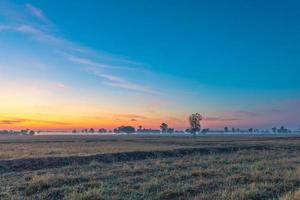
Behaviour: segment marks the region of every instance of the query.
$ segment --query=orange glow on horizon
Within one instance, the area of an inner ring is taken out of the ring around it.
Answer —
[[[174,119],[165,119],[165,121],[163,117],[148,117],[144,119],[139,119],[116,117],[119,115],[109,115],[111,116],[103,117],[59,117],[55,116],[46,118],[22,117],[16,118],[12,117],[8,118],[0,118],[0,129],[13,130],[28,129],[45,131],[47,130],[51,131],[60,130],[69,131],[74,129],[79,130],[92,128],[96,129],[103,128],[110,130],[123,125],[128,125],[133,126],[137,128],[141,126],[146,128],[159,129],[160,124],[163,122],[167,123],[170,127],[181,130],[183,130],[189,127],[187,117],[180,120],[176,118]],[[201,122],[202,128],[211,128],[222,129],[226,126],[239,128],[246,127],[251,127],[251,121],[240,120],[224,122],[225,121],[211,120],[204,120]]]

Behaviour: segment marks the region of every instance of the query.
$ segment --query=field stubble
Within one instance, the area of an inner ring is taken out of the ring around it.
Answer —
[[[140,151],[173,151],[178,148],[231,148],[235,147],[235,151],[213,152],[207,151],[207,153],[195,152],[171,157],[165,156],[132,160],[106,163],[93,160],[84,164],[76,164],[31,170],[21,170],[17,172],[8,169],[0,174],[0,199],[127,199],[271,199],[292,200],[299,199],[300,177],[300,138],[226,137],[173,138],[169,137],[131,137],[75,138],[53,138],[49,140],[55,142],[64,140],[70,145],[77,141],[83,143],[95,142],[99,145],[104,141],[113,143],[117,146],[127,146],[133,148],[124,151],[135,151],[137,156]],[[28,144],[27,151],[34,145],[44,141],[40,138],[29,139],[10,139],[5,142]],[[22,154],[15,153],[10,159],[26,157]],[[57,155],[69,155],[65,152]],[[38,153],[33,155],[29,157],[37,157]],[[102,151],[93,153],[106,152]]]

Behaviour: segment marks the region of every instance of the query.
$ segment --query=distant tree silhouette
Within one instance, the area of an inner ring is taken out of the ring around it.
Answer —
[[[174,128],[168,128],[167,132],[170,133],[174,133]]]
[[[228,132],[228,127],[224,127],[224,131],[227,132]]]
[[[195,114],[191,114],[189,117],[190,130],[190,134],[191,132],[195,137],[196,133],[200,132],[201,128],[201,126],[200,122],[202,119],[202,115],[198,113],[193,113]]]
[[[279,130],[278,128],[278,132],[281,133],[287,133],[288,132],[288,128],[287,130],[284,126],[281,126]]]
[[[30,132],[29,130],[29,135],[34,135],[35,133],[32,129]]]
[[[140,125],[139,124],[137,131],[138,132],[142,132],[144,130],[141,128],[144,128]]]
[[[200,132],[204,134],[205,134],[209,132],[211,130],[208,128],[204,129]]]
[[[128,133],[126,134],[134,133],[135,132],[135,128],[131,126],[121,126],[116,129],[114,129],[114,132],[119,133]]]
[[[115,130],[114,128],[112,132],[116,133],[120,133],[119,128],[115,128]]]
[[[89,132],[92,133],[94,133],[96,131],[92,128],[90,128]]]
[[[73,133],[76,133],[77,131],[75,129],[71,132]]]
[[[21,130],[20,133],[24,135],[24,134],[28,134],[30,130],[28,129],[23,129],[25,130]]]
[[[276,133],[277,132],[277,128],[275,127],[273,127],[272,130],[273,133]]]
[[[97,131],[100,133],[106,133],[108,131],[106,129],[102,128]]]
[[[249,128],[248,132],[252,133],[253,132],[253,128]]]
[[[168,125],[166,123],[162,123],[160,126],[161,131],[162,133],[166,133],[168,129]]]

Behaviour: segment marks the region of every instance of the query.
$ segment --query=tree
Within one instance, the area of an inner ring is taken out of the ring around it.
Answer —
[[[276,133],[277,132],[277,128],[275,127],[273,127],[272,130],[273,133]]]
[[[204,129],[202,129],[201,133],[205,134],[209,132],[211,130],[208,128]]]
[[[161,131],[162,133],[166,133],[168,129],[168,125],[166,123],[162,123],[160,126]]]
[[[101,128],[97,131],[100,133],[106,133],[108,131],[106,129],[102,128]]]
[[[114,130],[114,132],[119,133],[128,133],[126,134],[134,133],[135,132],[135,128],[131,126],[122,126],[118,127],[118,128]]]
[[[279,130],[278,128],[278,132],[281,133],[287,133],[288,132],[288,128],[287,130],[284,126],[281,126]]]
[[[95,132],[93,128],[90,128],[89,132],[92,133],[94,133]]]
[[[253,128],[249,128],[248,132],[252,133],[253,132]]]
[[[167,132],[170,133],[174,133],[174,128],[168,128]]]
[[[143,128],[140,124],[137,130],[137,132],[142,132],[143,131],[142,127]]]
[[[198,113],[194,113],[196,114],[191,114],[189,117],[190,128],[190,132],[195,136],[197,132],[200,132],[201,128],[200,122],[202,119],[202,115]]]
[[[35,133],[32,129],[29,133],[29,135],[34,135]]]
[[[224,132],[228,132],[228,127],[224,127]]]

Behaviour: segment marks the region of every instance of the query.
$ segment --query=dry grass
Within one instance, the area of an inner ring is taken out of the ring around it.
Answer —
[[[87,155],[103,153],[112,153],[130,151],[145,151],[168,150],[177,148],[190,147],[230,146],[249,145],[259,144],[264,145],[279,145],[283,143],[286,145],[298,145],[299,137],[295,140],[292,138],[254,137],[234,137],[210,136],[194,138],[192,137],[161,137],[155,136],[149,137],[127,136],[93,136],[89,135],[83,136],[0,136],[0,159],[13,159],[17,158],[55,156],[78,155]]]
[[[234,146],[257,145],[268,146],[268,148],[259,150],[255,149],[242,150],[231,152],[217,153],[205,155],[197,154],[188,155],[181,157],[168,157],[125,162],[103,163],[93,161],[88,164],[80,165],[72,165],[49,169],[15,172],[8,172],[0,174],[0,199],[76,199],[80,200],[89,199],[196,199],[218,200],[223,199],[235,200],[258,199],[269,199],[292,200],[299,199],[300,179],[300,140],[292,138],[266,140],[258,137],[255,142],[253,138],[224,138],[225,143],[219,138],[206,138],[184,138],[136,138],[136,143],[165,145],[169,148],[168,144],[176,146],[194,147],[203,145],[208,147],[213,146]],[[121,144],[125,140],[135,140],[132,138],[122,138]]]
[[[31,157],[59,156],[74,155],[87,155],[101,153],[112,153],[128,151],[143,151],[166,150],[176,148],[181,146],[173,144],[168,144],[146,143],[142,140],[141,141],[134,139],[134,141],[129,138],[119,137],[109,136],[111,137],[91,136],[26,136],[21,136],[19,139],[16,135],[12,137],[0,137],[0,159],[9,159]]]
[[[281,200],[300,200],[300,188],[299,190],[291,192],[290,192],[280,199]]]

